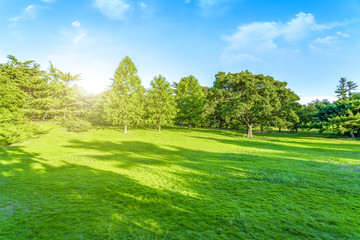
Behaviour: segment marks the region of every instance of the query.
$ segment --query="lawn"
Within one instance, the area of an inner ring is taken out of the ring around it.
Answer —
[[[46,125],[54,128],[49,133],[21,144],[0,148],[0,239],[222,239],[360,239],[360,141],[290,134],[255,134],[254,139],[247,139],[243,133],[199,129],[167,128],[161,133],[150,130],[131,130],[129,135],[124,135],[121,128],[104,127],[85,133],[69,133],[54,125]]]

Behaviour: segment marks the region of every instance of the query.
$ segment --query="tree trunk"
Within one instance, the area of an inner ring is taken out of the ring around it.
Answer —
[[[127,134],[127,123],[125,123],[124,130],[124,134]]]
[[[247,125],[247,137],[252,138],[253,137],[252,130],[253,125],[251,124],[252,125]]]
[[[350,132],[351,138],[354,139],[355,139],[355,137],[353,129],[351,129]]]
[[[161,132],[161,125],[159,123],[158,127],[158,131]]]
[[[189,123],[188,125],[188,129],[191,129],[191,125]]]
[[[279,127],[279,133],[281,133],[281,127]]]
[[[298,128],[295,128],[296,133],[298,133]]]

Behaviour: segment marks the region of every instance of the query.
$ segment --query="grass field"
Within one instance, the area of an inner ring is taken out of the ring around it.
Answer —
[[[54,127],[49,133],[21,144],[0,148],[0,239],[296,239],[360,239],[360,142],[356,141],[287,134],[256,134],[253,139],[246,138],[245,134],[228,131],[200,130],[190,130],[179,128],[169,128],[160,133],[149,130],[132,130],[130,134],[124,135],[121,128],[106,128],[94,129],[87,133],[69,133],[58,127]]]

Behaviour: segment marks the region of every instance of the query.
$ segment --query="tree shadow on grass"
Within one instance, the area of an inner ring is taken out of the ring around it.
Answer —
[[[62,160],[61,165],[54,165],[41,158],[40,154],[26,152],[22,147],[1,149],[0,171],[5,182],[1,185],[0,206],[0,235],[8,239],[168,239],[215,239],[300,238],[354,238],[360,234],[355,227],[359,222],[355,212],[348,210],[355,207],[360,201],[354,197],[359,193],[349,179],[341,178],[343,185],[330,188],[331,184],[323,180],[324,175],[318,172],[314,175],[306,174],[307,169],[300,161],[289,157],[294,149],[284,150],[285,155],[264,157],[253,153],[244,154],[227,152],[219,153],[188,149],[179,146],[165,145],[159,146],[151,143],[138,141],[125,141],[117,143],[110,141],[89,141],[71,140],[65,148],[79,149],[81,157]],[[292,165],[303,166],[301,170],[289,168],[285,170],[275,165],[282,162]],[[315,163],[318,168],[333,167],[333,164]],[[258,149],[272,148],[261,144]],[[345,215],[347,219],[347,226],[342,222]],[[336,198],[328,198],[332,194],[337,194]],[[335,181],[340,180],[334,173]],[[226,144],[230,142],[218,142]]]

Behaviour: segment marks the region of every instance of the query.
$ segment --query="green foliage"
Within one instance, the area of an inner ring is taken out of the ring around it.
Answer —
[[[42,130],[37,124],[27,123],[15,124],[11,122],[4,122],[0,123],[0,145],[9,145],[15,143],[23,142],[23,141],[33,137],[36,135],[45,133],[46,131]]]
[[[311,130],[311,129],[316,121],[316,114],[318,111],[316,107],[316,102],[312,102],[305,105],[298,104],[296,107],[295,105],[296,113],[299,119],[298,122],[294,122],[294,123],[291,127],[297,131],[298,131],[299,128],[304,129]]]
[[[357,89],[358,85],[354,82],[346,80],[345,78],[341,78],[339,81],[339,85],[338,85],[336,90],[335,93],[337,93],[337,97],[341,100],[345,100],[350,98],[353,93],[353,91]]]
[[[159,75],[160,76],[154,78],[151,82],[151,87],[148,91],[146,96],[147,100],[147,109],[148,119],[149,123],[158,126],[159,131],[161,131],[161,126],[166,125],[172,123],[177,111],[173,94],[173,90],[171,88],[170,84],[163,76]]]
[[[267,127],[273,124],[277,125],[279,127],[290,125],[290,121],[295,119],[297,122],[297,117],[294,110],[294,103],[299,97],[290,90],[286,88],[287,83],[276,81],[271,76],[265,76],[261,74],[255,75],[248,71],[245,72],[224,74],[224,72],[219,72],[216,76],[216,80],[214,83],[214,88],[223,92],[224,100],[221,102],[226,106],[221,110],[229,123],[234,124],[238,122],[247,126],[248,132],[248,137],[252,137],[252,130],[255,125],[260,125],[263,127]]]
[[[340,134],[344,133],[349,135],[354,139],[358,134],[360,127],[360,100],[354,99],[356,100],[339,100],[334,103],[324,102],[316,106],[318,111],[315,115],[317,119],[313,126],[318,128],[322,131],[330,130],[336,133]]]
[[[178,83],[174,83],[176,96],[176,100],[177,106],[179,110],[176,120],[181,123],[186,125],[190,128],[192,126],[197,126],[201,125],[202,119],[202,115],[204,108],[205,101],[205,97],[203,92],[203,88],[200,85],[198,81],[194,76],[190,75],[190,76],[182,78]]]
[[[86,132],[90,130],[91,128],[91,123],[90,123],[87,121],[77,117],[72,117],[68,116],[66,117],[61,119],[61,125],[66,128],[67,131],[72,132]]]
[[[141,85],[141,81],[137,74],[137,70],[136,67],[130,58],[126,56],[119,65],[112,80],[113,82],[105,103],[104,110],[105,114],[105,118],[114,125],[124,125],[124,132],[127,133],[127,126],[138,125],[142,123],[142,118],[144,114],[144,89]]]

